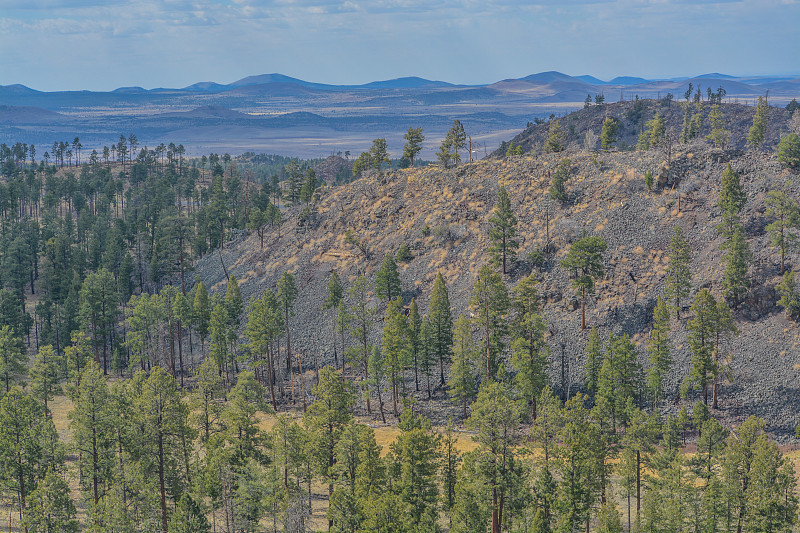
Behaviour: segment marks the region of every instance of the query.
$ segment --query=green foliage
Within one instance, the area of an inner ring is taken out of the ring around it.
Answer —
[[[719,372],[719,366],[714,356],[716,348],[716,337],[719,326],[718,319],[718,308],[716,300],[707,289],[702,289],[697,294],[691,309],[694,317],[688,324],[690,350],[692,355],[690,378],[695,387],[702,389],[703,395],[703,404],[708,405],[708,387],[716,378]]]
[[[438,362],[440,371],[440,384],[444,385],[445,381],[444,372],[445,365],[449,363],[452,354],[453,338],[453,322],[452,313],[447,286],[442,276],[439,272],[435,279],[430,302],[429,312],[425,321],[427,325],[424,344],[432,362]]]
[[[585,236],[572,246],[561,264],[563,268],[570,272],[572,280],[572,286],[581,299],[582,319],[582,329],[586,328],[585,317],[585,302],[587,294],[594,294],[595,281],[605,274],[603,255],[608,247],[601,237],[591,236]]]
[[[409,159],[412,167],[413,167],[416,156],[422,149],[422,144],[425,138],[423,134],[422,127],[412,128],[414,127],[409,127],[404,137],[406,141],[403,150],[403,157]]]
[[[485,375],[487,381],[494,379],[500,363],[499,358],[504,349],[503,339],[507,328],[506,316],[510,304],[507,290],[499,275],[486,265],[481,268],[476,280],[469,303],[474,313],[473,323],[478,327],[481,332],[483,349],[485,354]]]
[[[738,174],[732,170],[730,163],[722,173],[720,194],[718,201],[718,206],[723,212],[728,213],[738,214],[744,206],[747,200],[745,192],[740,182]]]
[[[709,116],[711,123],[711,131],[706,138],[713,143],[716,148],[724,149],[729,143],[731,135],[730,131],[725,128],[725,120],[723,111],[719,104],[712,104]]]
[[[647,348],[649,355],[650,368],[648,374],[647,383],[654,407],[663,399],[663,382],[672,365],[672,344],[669,337],[670,331],[670,317],[669,308],[664,299],[659,297],[653,313],[653,326]]]
[[[510,157],[519,156],[523,155],[523,149],[521,145],[517,145],[512,142],[510,142],[504,153],[505,157]]]
[[[170,520],[168,528],[168,533],[211,533],[211,527],[200,505],[193,499],[189,493],[183,493]]]
[[[84,281],[80,293],[80,313],[82,325],[91,338],[97,361],[99,358],[99,352],[102,351],[102,362],[104,373],[108,371],[108,359],[107,355],[113,328],[116,322],[117,310],[117,286],[112,273],[105,269],[101,269],[97,272],[88,275]]]
[[[4,390],[7,394],[11,387],[21,375],[25,373],[27,366],[27,358],[21,338],[15,335],[13,329],[9,326],[5,325],[0,328],[0,374],[4,383]]]
[[[796,170],[800,168],[800,136],[795,133],[789,133],[782,137],[777,149],[778,159],[783,168],[788,168]]]
[[[752,259],[752,255],[745,237],[743,227],[736,225],[729,239],[724,246],[723,262],[725,266],[723,273],[722,288],[725,299],[735,306],[742,302],[750,284],[748,276],[749,265]]]
[[[467,147],[467,137],[463,125],[459,120],[455,120],[452,126],[441,143],[439,152],[437,152],[437,158],[439,162],[445,169],[453,165],[459,164],[461,160],[459,151]]]
[[[527,260],[533,268],[539,268],[543,267],[546,261],[544,253],[540,250],[534,249],[527,254]]]
[[[637,145],[637,149],[642,150],[646,150],[658,147],[662,142],[666,133],[665,122],[657,110],[653,118],[645,123],[645,128],[639,138]]]
[[[520,419],[520,413],[515,403],[507,396],[499,383],[487,379],[482,385],[472,409],[472,414],[466,422],[467,427],[477,433],[472,437],[478,446],[474,452],[476,464],[476,472],[482,482],[482,496],[487,502],[491,502],[491,510],[492,530],[499,532],[504,509],[506,494],[513,494],[519,481],[517,476],[516,465],[517,453],[516,446],[518,439],[517,429]]]
[[[604,357],[604,345],[597,329],[593,326],[590,331],[589,338],[586,347],[586,361],[584,371],[584,383],[588,391],[594,395],[597,391],[598,387],[598,380]]]
[[[514,262],[519,244],[515,239],[517,220],[511,207],[511,202],[505,187],[501,186],[499,190],[497,202],[489,219],[489,237],[491,244],[489,249],[494,266],[502,266],[503,275],[507,273],[507,263]]]
[[[768,193],[768,197],[765,203],[767,207],[766,215],[776,218],[773,222],[769,224],[765,228],[770,236],[770,241],[773,246],[779,248],[781,260],[780,269],[782,274],[785,269],[785,257],[787,250],[795,245],[797,241],[797,235],[791,230],[796,228],[799,224],[800,220],[800,207],[796,201],[788,197],[785,192],[773,190]]]
[[[210,322],[210,308],[208,292],[203,282],[198,280],[196,286],[193,304],[192,319],[193,326],[195,330],[200,336],[203,342],[207,335]]]
[[[541,308],[535,275],[531,274],[519,282],[512,291],[511,308],[515,313],[511,325],[511,364],[516,371],[515,380],[516,389],[524,403],[530,406],[531,420],[537,417],[537,399],[548,383],[547,362],[549,351],[545,338],[547,327]]]
[[[30,533],[71,533],[79,531],[79,524],[76,518],[77,512],[74,504],[69,495],[69,486],[61,476],[50,470],[36,488],[26,498],[26,512],[24,520],[25,529]]]
[[[477,376],[477,367],[476,363],[480,361],[480,354],[476,349],[473,340],[469,320],[460,314],[455,323],[453,346],[453,355],[449,378],[447,382],[448,392],[451,398],[461,403],[465,420],[467,416],[467,406],[474,399],[475,395]]]
[[[645,184],[648,191],[652,190],[654,184],[654,180],[652,171],[648,170],[645,174]]]
[[[794,271],[787,271],[784,275],[780,284],[778,285],[777,290],[780,297],[778,304],[783,307],[790,318],[797,320],[800,318],[800,288],[795,279]]]
[[[641,377],[641,370],[638,364],[636,348],[627,335],[617,336],[610,333],[602,365],[598,374],[596,401],[604,415],[611,421],[612,427],[616,428],[619,423],[626,424],[630,415],[628,405],[631,400],[637,400],[639,396]]]
[[[549,190],[550,197],[561,202],[565,202],[568,198],[565,185],[570,175],[571,159],[564,159],[560,161],[558,166],[551,179],[551,186]]]
[[[671,238],[668,255],[669,261],[667,268],[667,277],[664,294],[664,298],[669,304],[670,311],[679,319],[682,306],[681,301],[690,295],[692,288],[692,277],[690,268],[691,256],[690,245],[684,236],[683,229],[676,224]]]
[[[386,254],[381,267],[376,274],[375,289],[377,297],[382,300],[389,302],[401,296],[402,288],[397,265],[392,254]]]
[[[603,120],[601,134],[601,148],[605,151],[609,151],[617,141],[617,136],[618,124],[617,120],[612,117],[607,117]]]
[[[402,303],[398,300],[392,300],[388,304],[384,320],[384,327],[382,337],[382,351],[392,388],[393,410],[396,416],[398,412],[397,407],[399,393],[399,387],[404,369],[410,361],[413,349],[410,340],[408,323],[402,312]]]
[[[563,151],[565,148],[565,142],[566,136],[558,120],[553,120],[550,124],[547,138],[544,145],[544,151],[547,152],[557,153]]]
[[[747,142],[752,148],[757,149],[762,145],[765,139],[769,114],[769,107],[766,101],[763,97],[759,96],[758,101],[754,115],[752,124],[748,131],[747,138]]]
[[[407,243],[403,242],[398,249],[396,253],[395,258],[396,262],[401,263],[407,263],[411,261],[414,257],[411,253]]]
[[[60,390],[59,383],[62,372],[61,358],[57,356],[52,346],[48,345],[40,348],[34,359],[33,365],[30,371],[31,387],[31,392],[33,396],[43,403],[46,413],[48,410],[48,403]]]

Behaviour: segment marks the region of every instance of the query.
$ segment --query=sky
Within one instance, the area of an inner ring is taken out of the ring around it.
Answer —
[[[462,84],[483,84],[549,70],[575,75],[589,74],[607,80],[619,75],[664,78],[719,72],[734,75],[773,75],[800,74],[800,0],[374,0],[219,0],[0,0],[0,86],[18,83],[40,90],[111,90],[123,86],[180,87],[203,81],[229,83],[250,75],[279,73],[319,83],[356,84],[410,75]]]

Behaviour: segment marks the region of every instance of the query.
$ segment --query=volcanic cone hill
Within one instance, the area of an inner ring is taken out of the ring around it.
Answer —
[[[730,368],[721,390],[719,415],[734,423],[750,415],[762,416],[779,439],[791,436],[799,414],[800,329],[778,305],[779,253],[769,242],[765,202],[769,190],[781,189],[794,199],[800,198],[800,181],[797,171],[782,169],[772,147],[759,151],[713,149],[704,142],[676,145],[667,166],[663,151],[593,153],[573,149],[555,154],[538,154],[537,128],[526,131],[534,152],[515,157],[495,157],[445,170],[436,166],[371,174],[347,185],[322,188],[310,218],[299,216],[304,206],[287,208],[281,225],[266,229],[263,250],[257,234],[243,235],[196,263],[196,274],[213,290],[225,290],[226,279],[222,264],[239,279],[245,300],[273,288],[283,271],[293,271],[300,291],[292,321],[293,346],[310,361],[315,353],[320,364],[333,362],[332,316],[321,308],[331,270],[339,272],[347,285],[361,272],[373,283],[384,257],[406,243],[414,258],[399,265],[405,303],[415,297],[426,313],[435,276],[440,272],[447,283],[455,316],[469,313],[468,303],[477,272],[489,259],[488,221],[501,185],[507,188],[518,223],[519,260],[504,280],[509,288],[535,270],[547,323],[551,383],[557,391],[562,388],[561,368],[564,361],[564,381],[572,394],[582,387],[585,347],[590,329],[581,330],[580,307],[566,270],[559,265],[573,243],[585,234],[601,236],[607,243],[606,272],[587,308],[587,322],[605,336],[610,332],[629,334],[639,347],[639,362],[647,369],[646,343],[651,328],[653,307],[664,289],[669,241],[676,224],[682,227],[691,246],[694,289],[707,288],[720,298],[722,271],[722,241],[714,227],[722,220],[717,204],[721,175],[729,164],[739,175],[748,198],[741,215],[753,259],[748,274],[752,282],[744,302],[732,312],[741,334],[725,344]],[[685,319],[672,321],[673,366],[667,380],[665,409],[672,411],[699,400],[695,391],[682,401],[677,390],[691,367]],[[549,175],[568,158],[567,202],[551,200]],[[786,127],[782,110],[771,110],[780,120],[770,121],[770,132]],[[533,251],[544,251],[544,264],[534,266],[528,259]],[[652,192],[647,189],[644,175],[651,170],[657,178]],[[382,322],[378,317],[373,330],[373,342],[379,345]],[[787,268],[799,267],[796,249],[788,257]],[[362,245],[349,244],[345,233],[350,232]],[[380,318],[385,308],[374,299]]]

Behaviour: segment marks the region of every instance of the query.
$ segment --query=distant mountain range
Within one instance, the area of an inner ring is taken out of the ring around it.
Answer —
[[[455,87],[482,87],[491,86],[496,83],[464,85],[458,85],[442,81],[435,81],[413,76],[378,81],[357,85],[337,85],[312,82],[277,73],[247,76],[229,84],[222,84],[212,81],[198,82],[183,88],[163,88],[145,89],[141,87],[121,87],[109,92],[119,94],[197,92],[204,93],[220,93],[243,87],[276,84],[288,84],[325,91],[334,91],[364,89],[409,89]],[[539,84],[559,82],[573,82],[593,86],[632,86],[666,82],[681,83],[697,80],[720,80],[728,82],[734,81],[748,85],[766,85],[788,81],[800,81],[800,74],[793,76],[734,76],[718,73],[711,73],[690,77],[680,77],[651,79],[629,76],[619,76],[607,81],[588,75],[572,76],[556,71],[547,71],[505,81],[520,81]],[[0,86],[0,96],[33,94],[43,92],[18,84]],[[61,94],[65,92],[88,92],[86,91],[57,91],[49,94]]]
[[[80,136],[84,146],[102,146],[115,142],[120,133],[136,132],[142,143],[176,142],[185,144],[188,149],[238,152],[253,150],[312,157],[327,156],[334,150],[358,152],[377,137],[386,137],[391,150],[402,147],[402,136],[409,126],[422,126],[429,141],[422,155],[432,157],[437,142],[455,119],[460,119],[475,143],[482,143],[489,151],[534,120],[582,108],[586,97],[604,93],[607,102],[639,98],[660,98],[670,93],[680,101],[689,85],[702,91],[724,87],[729,102],[752,103],[757,96],[768,94],[772,105],[781,105],[800,96],[800,76],[762,76],[738,77],[714,72],[695,77],[651,80],[623,75],[607,81],[588,75],[572,76],[554,70],[482,85],[459,85],[410,76],[355,85],[335,85],[312,82],[276,73],[251,76],[226,84],[206,80],[181,88],[121,87],[112,91],[39,91],[19,84],[0,86],[0,142],[39,144]]]

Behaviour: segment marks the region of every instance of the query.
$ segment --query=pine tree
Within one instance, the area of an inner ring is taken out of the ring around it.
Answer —
[[[541,308],[535,275],[531,274],[519,282],[512,291],[511,308],[515,311],[511,326],[512,337],[511,346],[511,363],[517,371],[515,378],[517,389],[523,400],[531,409],[530,415],[532,420],[536,420],[537,412],[536,400],[548,382],[546,369],[547,365],[548,348],[544,336],[547,328]]]
[[[722,175],[721,180],[721,188],[718,203],[719,207],[723,213],[738,214],[742,209],[746,202],[746,194],[741,184],[738,174],[734,172],[729,163]]]
[[[787,271],[784,275],[781,282],[777,288],[780,297],[778,304],[783,306],[789,318],[797,320],[800,315],[800,288],[795,279],[795,273],[792,271]]]
[[[212,529],[201,507],[192,497],[189,493],[183,493],[170,520],[168,528],[169,533],[210,533]]]
[[[347,314],[351,336],[356,340],[357,346],[352,347],[349,356],[353,361],[362,365],[365,381],[369,381],[369,372],[368,361],[372,349],[369,342],[373,326],[373,320],[377,310],[370,305],[369,288],[366,279],[363,275],[356,278],[348,292],[349,309]],[[372,412],[369,396],[366,394],[366,402],[368,413]]]
[[[294,315],[293,307],[298,294],[298,290],[296,286],[294,277],[292,273],[285,271],[282,275],[277,284],[277,298],[284,315],[284,319],[283,324],[285,329],[286,345],[286,368],[290,375],[290,381],[292,398],[292,402],[295,403],[294,378],[294,368],[291,351],[290,317]]]
[[[334,355],[334,363],[338,367],[338,354],[336,348],[336,340],[335,336],[336,322],[336,312],[340,303],[344,297],[344,288],[339,275],[335,270],[332,270],[330,279],[327,285],[327,292],[322,304],[322,310],[332,310],[334,331],[333,339]],[[344,351],[344,346],[341,350]],[[344,357],[343,352],[341,357]]]
[[[482,385],[477,398],[472,407],[472,414],[466,423],[468,428],[477,432],[473,439],[478,445],[476,452],[480,462],[484,467],[482,471],[485,490],[490,491],[487,497],[491,502],[491,533],[500,533],[503,522],[507,494],[513,493],[516,455],[517,432],[520,416],[517,407],[511,399],[506,396],[501,385],[488,379]]]
[[[230,373],[232,369],[229,368],[230,354],[228,343],[228,315],[221,298],[215,294],[211,301],[211,308],[209,332],[209,357],[214,361],[216,366],[225,374],[227,380],[233,381]]]
[[[275,391],[275,384],[277,368],[277,353],[276,342],[284,328],[284,316],[274,292],[267,290],[260,297],[251,299],[248,311],[248,320],[245,327],[245,335],[250,342],[248,346],[254,358],[252,367],[260,382],[263,383],[266,369],[266,380],[268,384],[273,407],[277,407]]]
[[[492,256],[492,261],[496,266],[502,265],[502,273],[507,274],[507,262],[514,262],[519,244],[515,239],[517,221],[512,210],[510,199],[504,186],[500,186],[497,202],[492,215],[489,219],[489,238],[491,243],[490,252]]]
[[[781,163],[782,168],[787,168],[796,170],[800,168],[800,136],[796,133],[792,132],[787,134],[782,137],[778,145],[777,150],[778,161]]]
[[[378,399],[379,411],[382,422],[386,423],[384,408],[384,404],[381,387],[386,376],[387,358],[384,352],[377,346],[373,346],[372,351],[368,359],[369,378],[366,385],[373,388]],[[397,416],[396,403],[395,404],[394,414]],[[365,394],[372,394],[372,391],[367,390]]]
[[[572,285],[581,299],[581,329],[586,329],[585,308],[587,295],[594,294],[595,280],[601,278],[604,274],[603,255],[608,247],[602,238],[585,236],[574,244],[561,264],[563,268],[571,271]]]
[[[441,437],[438,432],[433,430],[430,420],[413,412],[413,409],[404,409],[399,424],[401,433],[390,447],[397,465],[392,468],[397,473],[392,491],[399,495],[408,515],[405,519],[406,526],[403,530],[412,531],[436,531],[439,495],[438,480],[438,469],[441,458]]]
[[[651,331],[648,347],[650,366],[647,381],[654,407],[663,399],[663,382],[671,367],[672,363],[671,351],[672,347],[669,337],[670,329],[670,323],[669,309],[665,301],[659,296],[653,315],[653,327]]]
[[[730,131],[725,128],[725,120],[723,111],[719,104],[712,104],[709,116],[711,123],[711,132],[706,138],[712,142],[716,148],[724,149],[730,140],[731,135]]]
[[[788,531],[796,519],[797,510],[796,481],[791,466],[778,449],[776,444],[770,441],[765,433],[765,422],[751,415],[728,439],[722,462],[722,476],[730,511],[737,531]]]
[[[352,409],[355,397],[352,387],[349,383],[341,380],[334,368],[326,367],[320,370],[320,380],[313,390],[314,401],[309,405],[304,417],[305,423],[311,434],[317,471],[322,478],[328,482],[328,490],[329,502],[333,489],[333,481],[335,477],[336,453],[336,446],[342,435],[342,431],[353,419]]]
[[[734,230],[729,240],[724,246],[726,253],[722,256],[725,267],[723,273],[722,287],[725,298],[735,306],[742,302],[750,284],[747,274],[752,256],[742,227],[737,225]]]
[[[24,523],[29,495],[35,491],[37,484],[43,480],[48,470],[63,468],[63,451],[58,444],[56,431],[52,419],[44,414],[41,404],[32,397],[23,393],[21,389],[15,386],[0,399],[0,463],[0,479],[4,490],[16,500],[20,521]]]
[[[319,183],[315,172],[313,168],[308,168],[305,173],[304,181],[299,194],[299,198],[308,206],[314,196],[315,192],[319,186]]]
[[[193,327],[201,339],[201,346],[203,345],[207,336],[210,323],[210,309],[208,292],[203,282],[198,280],[195,289],[195,294],[193,303],[192,318]]]
[[[392,399],[394,416],[398,416],[397,406],[400,392],[398,387],[403,379],[403,372],[411,354],[411,347],[408,332],[408,323],[402,312],[402,303],[398,300],[394,300],[389,303],[385,316],[382,338],[382,350],[386,368],[389,374],[389,378],[392,385]]]
[[[452,159],[455,164],[460,163],[460,156],[459,151],[467,147],[467,136],[462,123],[456,119],[448,132],[447,136],[450,140],[450,146],[453,152]]]
[[[558,166],[551,179],[551,186],[549,190],[549,194],[552,199],[562,202],[566,202],[568,198],[565,185],[569,177],[571,163],[571,159],[564,159],[560,161]]]
[[[645,129],[640,136],[636,147],[641,150],[646,150],[658,147],[663,140],[666,132],[665,122],[657,110],[653,118],[645,123]]]
[[[610,334],[601,368],[598,377],[597,402],[606,413],[611,422],[614,433],[618,422],[627,423],[629,414],[627,408],[630,400],[637,400],[639,395],[641,376],[641,370],[638,364],[636,347],[627,335],[618,336]]]
[[[449,419],[442,438],[442,462],[440,474],[440,483],[442,487],[442,491],[441,498],[443,509],[448,516],[455,504],[455,495],[458,472],[462,459],[462,455],[459,451],[452,419]]]
[[[593,326],[590,331],[589,338],[586,347],[586,353],[585,376],[584,383],[588,391],[594,396],[597,391],[599,374],[603,363],[604,351],[604,345],[597,329]]]
[[[185,475],[188,467],[185,463],[184,446],[193,439],[193,431],[188,425],[188,409],[182,399],[175,380],[159,367],[153,367],[149,376],[145,378],[141,372],[131,381],[129,387],[132,392],[133,408],[138,430],[132,445],[143,457],[147,457],[145,475],[157,478],[160,507],[160,524],[162,533],[168,533],[169,512],[167,498],[167,489],[179,493],[185,490],[188,480]]]
[[[690,269],[691,253],[689,243],[685,238],[681,227],[676,225],[670,241],[669,254],[669,263],[667,267],[667,277],[664,294],[664,298],[669,304],[670,310],[675,313],[676,318],[680,320],[680,312],[682,308],[681,301],[691,293],[692,285],[692,278]]]
[[[747,140],[748,144],[755,149],[757,149],[764,143],[767,128],[767,124],[769,116],[769,107],[766,101],[763,97],[759,96],[751,127],[748,131]]]
[[[107,355],[113,328],[116,322],[117,308],[117,286],[112,273],[105,269],[101,269],[97,272],[89,274],[84,281],[80,291],[80,313],[82,324],[90,335],[95,352],[95,361],[100,362],[99,352],[102,348],[102,366],[105,374],[108,370],[108,359]]]
[[[507,329],[506,316],[509,306],[509,300],[507,290],[499,275],[487,265],[481,268],[472,291],[472,296],[469,303],[474,310],[473,323],[480,328],[485,348],[485,361],[486,381],[492,380],[496,374],[500,362],[499,358],[504,349],[503,338]]]
[[[714,359],[715,342],[717,325],[716,321],[717,313],[717,302],[707,289],[702,289],[697,294],[691,309],[694,317],[688,324],[690,350],[692,355],[690,378],[694,385],[702,389],[704,405],[708,405],[708,386],[715,380],[719,370]]]
[[[403,150],[403,157],[409,159],[411,166],[414,166],[416,155],[421,151],[423,142],[425,138],[422,132],[422,127],[412,128],[414,127],[409,127],[404,137],[406,141]]]
[[[26,499],[26,514],[23,522],[25,530],[30,533],[78,533],[80,524],[76,518],[77,512],[74,504],[70,496],[69,486],[63,478],[52,470],[48,470],[43,479],[29,495]]]
[[[18,376],[25,373],[27,365],[27,358],[21,338],[14,334],[14,330],[9,325],[3,325],[0,329],[0,373],[5,385],[4,389],[7,394]]]
[[[30,371],[31,385],[31,392],[33,396],[43,403],[45,411],[49,415],[48,401],[54,398],[60,389],[59,384],[62,366],[57,355],[52,346],[48,345],[40,348],[34,359],[33,366]]]
[[[770,236],[771,244],[780,249],[780,274],[783,275],[785,271],[785,256],[787,249],[795,245],[798,236],[788,230],[800,225],[800,207],[796,201],[788,197],[784,191],[773,190],[768,193],[766,215],[776,218],[773,222],[765,227]]]
[[[607,117],[603,120],[601,134],[601,148],[605,151],[609,151],[617,141],[617,136],[618,122],[613,117]]]
[[[551,152],[555,153],[563,151],[565,148],[565,134],[558,120],[554,120],[550,124],[548,131],[548,135],[544,145],[544,152]]]
[[[415,391],[419,391],[418,368],[419,357],[423,348],[422,327],[422,317],[420,314],[416,299],[412,298],[409,308],[408,321],[408,332],[411,362],[413,366],[414,374]]]
[[[450,362],[452,351],[451,347],[453,343],[453,321],[447,286],[441,274],[439,272],[436,277],[431,295],[430,308],[427,318],[429,326],[425,341],[432,363],[438,362],[440,374],[440,385],[444,385],[445,381],[444,374],[444,366]]]
[[[467,408],[475,396],[475,386],[477,377],[476,366],[476,356],[481,357],[476,352],[468,319],[460,314],[455,323],[453,349],[453,359],[447,384],[450,397],[462,404],[464,420],[467,418]]]
[[[650,456],[655,450],[654,446],[658,433],[657,418],[649,417],[640,409],[634,408],[630,416],[630,422],[622,439],[623,452],[622,457],[630,462],[630,468],[635,486],[636,502],[636,525],[640,526],[641,499],[641,486],[642,470],[650,463]]]
[[[375,287],[377,298],[384,300],[388,303],[401,296],[402,288],[397,265],[391,253],[386,255],[380,269],[376,275]]]
[[[241,291],[236,277],[231,275],[226,288],[224,304],[227,314],[230,327],[234,333],[238,331],[241,323],[241,317],[244,307]]]
[[[115,461],[115,426],[119,421],[113,410],[108,386],[98,366],[93,363],[87,366],[82,375],[74,403],[74,409],[70,415],[74,446],[79,451],[78,464],[82,474],[80,486],[81,490],[90,504],[89,515],[96,526],[99,523],[103,512],[99,502],[104,495],[103,488],[113,481]]]
[[[584,404],[586,399],[582,394],[578,393],[565,403],[557,431],[557,437],[560,444],[557,450],[559,475],[561,479],[569,481],[559,484],[554,506],[559,510],[557,526],[559,531],[578,531],[588,518],[593,501],[592,494],[592,459],[589,452],[593,444],[599,441],[600,437],[597,427],[590,420],[590,413]]]

